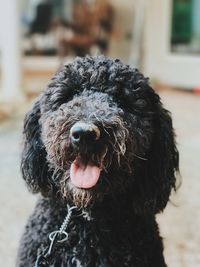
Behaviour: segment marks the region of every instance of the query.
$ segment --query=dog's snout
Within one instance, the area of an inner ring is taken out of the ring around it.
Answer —
[[[100,137],[100,131],[98,127],[96,125],[83,122],[77,122],[77,123],[73,125],[70,131],[70,136],[72,144],[77,145],[81,144],[82,143],[93,142],[97,141]]]

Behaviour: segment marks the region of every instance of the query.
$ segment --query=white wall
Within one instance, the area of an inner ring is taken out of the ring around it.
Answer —
[[[192,88],[200,86],[200,56],[184,55],[179,55],[170,53],[170,29],[171,27],[170,22],[171,20],[172,0],[151,0],[148,4],[147,14],[146,21],[145,38],[144,43],[145,50],[144,71],[147,76],[157,79],[161,82],[174,86],[180,86],[184,88]]]
[[[16,101],[17,99],[21,99],[21,68],[20,63],[21,59],[20,42],[20,31],[19,25],[20,21],[19,17],[20,15],[19,8],[19,4],[17,0],[13,1],[14,0],[6,0],[1,4],[0,15],[0,36],[1,42],[0,46],[1,56],[2,83],[0,93],[0,100],[8,102]]]

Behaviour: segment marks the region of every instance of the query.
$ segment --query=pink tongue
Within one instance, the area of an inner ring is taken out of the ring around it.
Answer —
[[[71,165],[70,171],[70,175],[71,181],[73,185],[79,188],[87,189],[92,187],[96,185],[99,179],[100,175],[101,169],[96,166],[90,165],[84,166],[76,162],[76,159]]]

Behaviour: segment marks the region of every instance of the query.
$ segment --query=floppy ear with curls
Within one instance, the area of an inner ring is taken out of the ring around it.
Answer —
[[[175,136],[172,124],[171,114],[165,109],[163,107],[157,95],[155,94],[157,98],[154,108],[153,120],[152,122],[154,131],[150,148],[146,156],[147,160],[143,162],[140,168],[138,175],[138,186],[136,190],[137,198],[138,207],[142,206],[143,212],[158,213],[164,209],[169,199],[170,194],[172,189],[176,189],[176,175],[179,170],[179,154],[176,145],[175,140]]]
[[[40,113],[40,102],[38,99],[31,110],[26,114],[24,122],[23,136],[24,138],[22,156],[21,163],[21,167],[22,175],[28,186],[30,190],[34,193],[41,191],[44,195],[49,191],[48,184],[48,178],[49,174],[48,165],[46,159],[46,152],[43,144],[40,137],[41,131],[39,123]]]
[[[154,117],[154,127],[155,131],[154,136],[152,142],[152,146],[148,156],[149,160],[147,163],[147,174],[152,181],[154,188],[152,188],[154,193],[155,203],[155,208],[156,212],[162,211],[165,207],[169,199],[170,194],[172,189],[176,189],[176,175],[179,170],[179,154],[176,145],[175,140],[175,136],[171,116],[169,112],[163,108],[161,103],[159,103],[156,111]]]

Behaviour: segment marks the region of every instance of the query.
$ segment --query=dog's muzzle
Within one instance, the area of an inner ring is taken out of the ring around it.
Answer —
[[[90,123],[80,122],[76,122],[72,127],[70,131],[70,136],[71,142],[74,146],[78,146],[84,144],[91,144],[96,142],[100,137],[100,132],[99,128],[95,125]]]

